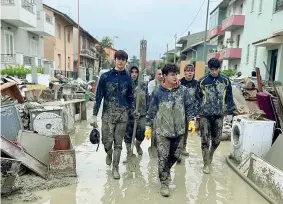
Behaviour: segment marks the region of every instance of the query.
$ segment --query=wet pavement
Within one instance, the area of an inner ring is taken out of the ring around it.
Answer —
[[[190,153],[190,157],[183,159],[182,163],[174,166],[172,170],[172,181],[170,185],[171,195],[169,198],[163,198],[159,193],[160,186],[157,174],[157,159],[149,159],[149,154],[147,150],[150,145],[150,141],[143,141],[142,146],[144,153],[139,159],[139,171],[130,174],[125,165],[120,162],[120,168],[121,180],[114,180],[111,175],[111,168],[105,164],[105,155],[103,145],[100,146],[98,152],[96,152],[96,145],[92,145],[89,141],[88,134],[91,129],[87,122],[83,122],[77,125],[76,133],[72,139],[76,150],[77,170],[77,184],[62,188],[52,189],[54,190],[37,192],[35,194],[43,198],[33,203],[42,204],[108,204],[112,203],[121,204],[144,203],[151,204],[183,203],[198,204],[208,204],[235,203],[248,204],[252,203],[263,204],[268,203],[232,170],[225,162],[225,158],[229,153],[229,148],[230,142],[222,142],[215,154],[212,168],[212,172],[209,176],[202,173],[202,161],[199,136],[189,136],[187,147]],[[123,148],[121,159],[122,160],[126,157],[125,148]],[[24,202],[14,200],[12,204],[20,204]]]

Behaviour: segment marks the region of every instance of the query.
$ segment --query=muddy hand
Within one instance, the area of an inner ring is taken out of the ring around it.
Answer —
[[[152,131],[151,127],[146,126],[146,129],[144,134],[147,140],[149,140],[150,139],[152,135]]]

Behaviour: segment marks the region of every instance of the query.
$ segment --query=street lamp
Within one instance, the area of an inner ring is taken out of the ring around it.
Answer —
[[[114,44],[115,38],[118,39],[120,37],[116,36],[113,36],[113,40],[112,38],[113,42],[113,49],[115,49]]]

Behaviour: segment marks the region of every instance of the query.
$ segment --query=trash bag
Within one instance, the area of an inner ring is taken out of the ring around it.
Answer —
[[[90,133],[89,138],[90,136],[90,142],[93,144],[98,144],[96,151],[98,151],[99,146],[100,142],[100,134],[98,130],[94,128]]]

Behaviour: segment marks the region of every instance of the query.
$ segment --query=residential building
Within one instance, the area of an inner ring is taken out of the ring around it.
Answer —
[[[48,61],[44,56],[44,37],[49,36],[55,36],[54,20],[55,19],[48,15],[43,8],[42,0],[1,0],[1,40],[2,44],[1,49],[1,68],[5,68],[10,65],[23,65],[27,67],[35,66],[36,67],[42,66],[48,69],[55,65],[52,61]]]
[[[104,50],[107,55],[107,61],[111,64],[113,61],[114,63],[115,58],[114,58],[116,50],[117,49],[111,48],[104,48]]]
[[[216,48],[216,46],[214,45],[212,45],[208,42],[207,42],[205,55],[204,54],[204,45],[205,31],[201,31],[203,32],[200,32],[192,34],[189,31],[188,34],[189,35],[181,37],[176,43],[182,46],[178,49],[181,49],[181,55],[182,55],[186,56],[186,60],[190,60],[193,59],[199,61],[204,61],[205,56],[206,54],[207,56],[208,51]]]
[[[246,0],[223,0],[210,14],[210,20],[209,25],[210,29],[209,34],[210,44],[218,46],[217,48],[209,53],[207,59],[208,60],[213,57],[218,58],[222,63],[222,68],[225,69],[232,69],[230,68],[240,69],[241,63],[243,43],[243,36],[245,20],[245,14]]]
[[[250,76],[255,67],[259,67],[263,79],[268,79],[278,80],[283,82],[283,12],[283,0],[246,0],[246,5],[245,28],[243,38],[242,65],[240,70],[244,76]],[[266,69],[263,63],[264,61],[267,65],[271,76],[269,79],[269,74],[266,73]]]
[[[73,32],[73,28],[77,26],[76,22],[75,22],[67,15],[57,10],[46,5],[44,7],[46,14],[55,20],[54,25],[55,23],[55,36],[48,36],[44,38],[44,55],[46,59],[55,61],[54,75],[59,73],[64,75],[68,77],[77,77],[77,72],[74,68],[73,63],[74,53]]]
[[[99,42],[90,34],[82,28],[80,26],[80,78],[87,81],[92,80],[94,76],[98,74],[99,62],[99,60],[95,45]],[[74,35],[73,43],[74,41],[74,69],[77,69],[78,63],[78,29],[74,27],[73,31]]]

